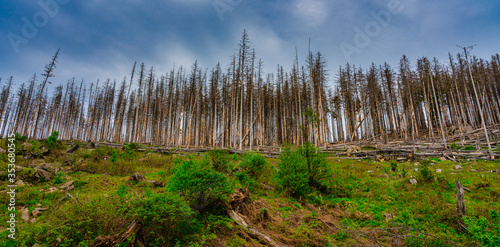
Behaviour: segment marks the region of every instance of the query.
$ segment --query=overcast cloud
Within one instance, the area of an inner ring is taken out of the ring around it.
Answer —
[[[129,74],[134,61],[143,62],[149,67],[154,66],[157,73],[167,72],[174,66],[191,66],[197,59],[204,68],[213,68],[219,61],[224,67],[229,64],[230,56],[237,51],[237,44],[244,29],[248,31],[252,47],[256,48],[257,56],[264,61],[266,73],[274,72],[278,63],[289,69],[295,57],[295,46],[298,50],[300,62],[305,62],[310,37],[312,52],[321,51],[326,58],[332,79],[338,67],[350,62],[365,68],[372,62],[379,64],[386,61],[394,67],[404,53],[414,62],[420,56],[436,57],[446,63],[448,51],[454,54],[460,51],[455,45],[477,45],[471,54],[488,59],[491,55],[500,52],[500,2],[492,0],[485,1],[455,0],[434,1],[426,0],[375,0],[367,1],[313,0],[156,0],[151,1],[129,0],[18,0],[0,2],[0,76],[3,80],[12,75],[17,85],[28,80],[33,73],[42,73],[45,65],[57,49],[61,47],[61,54],[53,81],[61,85],[74,76],[78,81],[83,79],[88,83],[109,78],[120,81]]]

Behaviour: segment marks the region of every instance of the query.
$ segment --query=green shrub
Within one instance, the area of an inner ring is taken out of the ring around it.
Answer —
[[[278,164],[278,176],[280,185],[286,190],[290,191],[291,194],[296,197],[299,197],[307,195],[309,191],[309,181],[310,175],[306,158],[302,156],[301,152],[297,149],[287,146],[283,150],[279,157],[280,161]]]
[[[464,147],[463,146],[462,150],[469,151],[477,150],[475,148],[470,145],[468,145]]]
[[[238,158],[238,154],[233,154],[232,157],[233,162],[234,161],[238,161],[239,157]]]
[[[112,152],[110,159],[110,160],[112,163],[116,163],[118,160],[118,154],[116,150],[114,149]]]
[[[49,149],[53,149],[57,147],[58,145],[58,140],[59,133],[58,131],[54,131],[48,138],[45,142],[47,146]]]
[[[133,153],[134,148],[132,148],[130,144],[128,144],[124,146],[122,154],[121,153],[122,158],[127,159],[129,159],[133,157],[133,155],[134,151]]]
[[[245,155],[241,164],[240,163],[240,167],[247,171],[250,176],[256,179],[258,178],[267,165],[267,162],[264,156],[257,152],[250,152]]]
[[[432,181],[434,176],[433,175],[431,171],[430,169],[429,171],[429,162],[427,161],[421,161],[422,167],[423,168],[419,169],[420,174],[422,178],[425,182],[430,182]]]
[[[391,171],[395,172],[396,171],[397,171],[398,164],[395,162],[391,162],[390,167],[391,167]]]
[[[119,186],[117,191],[116,194],[118,195],[120,203],[123,204],[131,197],[129,194],[129,188],[125,185],[123,184]]]
[[[129,143],[124,147],[135,150],[140,148],[140,145],[136,143],[130,142],[132,143]]]
[[[463,218],[467,226],[467,228],[472,237],[481,243],[482,246],[486,246],[490,247],[496,246],[500,246],[500,222],[498,212],[492,209],[490,212],[491,223],[485,217],[481,216],[478,218],[467,216]]]
[[[62,178],[63,174],[62,172],[58,172],[55,179],[53,183],[55,185],[63,183],[63,179]]]
[[[177,243],[184,244],[188,241],[188,236],[195,232],[200,227],[198,222],[195,217],[195,212],[190,208],[188,203],[182,197],[175,193],[169,192],[153,195],[150,192],[146,194],[144,199],[136,201],[134,205],[132,214],[137,217],[142,221],[145,235],[144,238],[148,241],[145,246],[175,246]]]
[[[242,171],[239,171],[241,172],[236,173],[236,177],[241,184],[242,185],[247,187],[251,189],[255,187],[257,184],[246,172]]]
[[[449,144],[450,149],[455,150],[456,150],[460,149],[460,145],[459,147],[455,142],[453,143],[450,145]]]
[[[232,191],[231,185],[226,175],[223,174],[214,170],[209,163],[204,161],[196,162],[192,160],[188,160],[176,165],[173,169],[173,174],[169,180],[167,191],[183,193],[190,202],[192,208],[202,213],[210,207],[216,207],[222,204],[222,203]]]
[[[309,185],[316,188],[321,190],[325,190],[323,183],[324,179],[332,175],[325,155],[318,150],[315,146],[308,142],[305,144],[300,146],[297,150],[306,160],[307,166],[309,173]]]
[[[229,172],[230,168],[229,165],[229,161],[230,159],[227,150],[215,149],[206,153],[206,158],[215,170],[221,172]]]
[[[20,142],[20,143],[24,142],[29,138],[26,136],[22,135],[18,133],[15,133],[14,136],[15,141],[18,143]]]

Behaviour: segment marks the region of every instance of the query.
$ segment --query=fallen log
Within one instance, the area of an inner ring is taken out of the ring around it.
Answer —
[[[117,234],[113,236],[109,236],[103,237],[101,236],[96,238],[93,245],[90,246],[95,247],[114,247],[118,246],[123,242],[128,239],[134,236],[134,238],[131,242],[135,243],[137,239],[134,235],[140,232],[140,231],[142,227],[142,223],[138,220],[134,220],[127,228],[127,230],[122,234]]]
[[[251,237],[259,241],[260,242],[270,246],[279,247],[285,247],[288,245],[285,245],[274,240],[269,236],[265,234],[258,229],[246,223],[244,219],[238,214],[232,210],[227,210],[227,213],[230,217],[232,219],[239,225],[243,227]]]
[[[68,150],[65,152],[69,154],[74,152],[80,147],[79,144],[75,144],[75,145],[68,149]]]
[[[163,187],[165,186],[163,182],[159,181],[147,180],[145,180],[145,173],[142,174],[136,173],[134,174],[128,178],[127,177],[127,181],[134,181],[138,182],[143,181],[151,184],[155,187]]]
[[[273,240],[270,236],[266,235],[263,231],[253,226],[245,221],[245,217],[236,212],[248,212],[248,205],[252,204],[250,197],[250,193],[246,189],[240,188],[235,190],[233,194],[229,198],[227,206],[226,212],[230,218],[234,220],[236,224],[244,228],[248,235],[253,238],[264,244],[269,246],[280,247],[287,247],[285,245],[277,241],[278,240]]]

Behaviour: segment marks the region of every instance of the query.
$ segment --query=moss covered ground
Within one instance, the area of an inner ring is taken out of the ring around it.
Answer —
[[[69,155],[65,151],[74,144],[59,142],[52,147],[50,154],[41,155],[48,148],[47,141],[18,141],[16,179],[25,183],[17,188],[16,208],[17,232],[15,240],[9,239],[6,223],[9,217],[6,173],[1,173],[0,190],[0,216],[0,246],[92,246],[97,238],[123,233],[132,220],[142,221],[140,236],[133,236],[119,246],[132,246],[132,242],[138,241],[147,246],[260,246],[264,245],[227,215],[228,199],[235,189],[243,188],[250,192],[250,201],[240,212],[246,221],[280,243],[290,246],[500,246],[500,223],[498,214],[500,210],[500,161],[465,161],[456,162],[427,159],[408,162],[360,160],[319,155],[312,159],[299,157],[305,153],[289,148],[299,156],[264,158],[261,154],[230,155],[222,150],[193,154],[184,153],[167,155],[146,151],[138,151],[136,145],[128,145],[121,149],[102,147],[91,148],[89,143],[79,142],[80,148]],[[456,183],[458,179],[465,188],[466,218],[458,219],[456,211]],[[57,169],[48,181],[35,176],[39,164],[50,164]],[[1,171],[7,171],[7,153],[0,154]],[[136,173],[146,176],[143,181],[134,181],[129,178]],[[62,185],[72,181],[73,188],[64,190]],[[22,219],[22,211],[29,213],[28,220]],[[156,186],[148,181],[162,182],[164,186]],[[35,216],[33,212],[41,208],[47,209]],[[6,149],[7,140],[2,140],[0,147]],[[412,185],[409,179],[414,179],[418,182]]]

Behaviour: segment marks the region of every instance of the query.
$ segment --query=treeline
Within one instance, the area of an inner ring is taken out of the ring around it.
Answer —
[[[302,66],[297,58],[289,71],[278,65],[275,73],[265,74],[262,70],[263,63],[251,47],[248,35],[245,31],[239,44],[238,53],[233,55],[230,64],[224,68],[219,64],[210,70],[200,68],[196,61],[190,69],[183,68],[173,69],[167,74],[157,75],[152,67],[134,64],[129,78],[125,77],[121,82],[108,80],[89,84],[72,79],[64,86],[57,86],[49,95],[46,85],[53,76],[59,52],[57,52],[40,77],[35,75],[14,92],[12,76],[3,84],[0,99],[0,134],[16,132],[35,138],[46,138],[54,130],[59,131],[61,138],[93,141],[134,142],[173,146],[211,146],[240,148],[258,146],[269,146],[310,142],[319,145],[340,141],[404,139],[409,140],[424,137],[442,137],[452,133],[462,133],[482,125],[481,109],[487,126],[498,124],[500,119],[500,58],[497,53],[489,61],[473,57],[469,63],[462,53],[449,57],[449,65],[423,57],[412,64],[406,56],[402,57],[396,69],[387,64],[379,65],[372,64],[367,70],[348,64],[340,68],[335,76],[333,87],[328,86],[329,79],[324,58],[321,53],[310,53]]]

